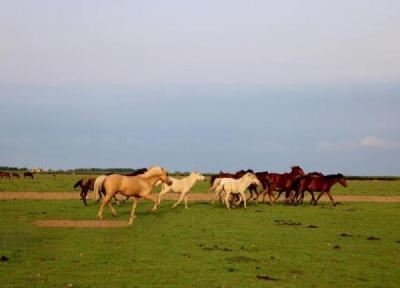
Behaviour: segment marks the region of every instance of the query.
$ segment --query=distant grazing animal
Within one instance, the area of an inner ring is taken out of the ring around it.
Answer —
[[[85,206],[88,206],[86,201],[87,195],[87,194],[89,191],[94,189],[94,185],[96,178],[90,177],[83,177],[83,178],[78,181],[77,181],[73,187],[76,188],[79,186],[81,189],[80,195],[81,199],[84,203]]]
[[[11,174],[8,172],[2,172],[1,170],[0,175],[1,178],[6,178],[11,179]]]
[[[158,209],[160,206],[161,200],[161,196],[171,191],[175,193],[179,193],[180,197],[177,202],[173,204],[172,208],[175,208],[184,199],[185,208],[188,209],[187,202],[187,195],[197,181],[204,181],[206,178],[201,174],[197,172],[191,172],[190,175],[182,179],[178,179],[170,177],[169,177],[172,182],[171,186],[165,183],[162,184],[163,188],[161,192],[160,192],[158,196],[157,207]]]
[[[338,174],[323,176],[305,176],[299,181],[296,192],[303,194],[305,191],[309,191],[312,195],[312,198],[314,198],[313,192],[320,192],[316,200],[314,200],[314,205],[316,206],[319,200],[323,194],[327,194],[333,206],[337,206],[332,196],[330,191],[331,187],[337,183],[340,183],[343,187],[347,187],[347,183],[345,177],[340,173]]]
[[[156,182],[160,180],[168,185],[172,185],[172,182],[169,178],[167,170],[158,166],[155,166],[148,169],[148,171],[141,175],[135,176],[124,176],[116,174],[105,176],[106,178],[103,184],[106,194],[98,212],[98,217],[101,221],[103,218],[103,212],[106,205],[108,205],[113,216],[116,216],[116,211],[110,202],[112,198],[118,193],[132,198],[133,204],[130,216],[129,225],[133,224],[133,221],[135,217],[135,210],[138,202],[141,198],[154,202],[153,212],[157,209],[157,200],[154,200],[149,196]]]
[[[23,174],[24,178],[29,178],[34,179],[34,176],[32,172],[24,172]]]
[[[251,184],[260,185],[262,185],[261,184],[257,178],[253,173],[246,173],[244,176],[238,179],[228,178],[223,178],[221,181],[220,185],[222,186],[222,190],[224,193],[224,201],[227,208],[230,209],[230,198],[231,194],[238,194],[241,196],[242,200],[240,200],[244,202],[244,208],[246,208],[246,197],[245,192]]]
[[[17,173],[12,173],[12,177],[15,178],[16,178],[20,179],[20,175]]]
[[[270,186],[263,193],[263,203],[267,193],[270,198],[273,198],[273,191],[279,191],[278,197],[274,198],[273,204],[278,199],[282,192],[285,192],[285,199],[288,204],[291,199],[291,191],[292,185],[296,178],[305,175],[303,169],[298,166],[291,166],[291,173],[285,173],[281,174],[277,173],[269,173],[268,178],[269,176],[269,180]]]

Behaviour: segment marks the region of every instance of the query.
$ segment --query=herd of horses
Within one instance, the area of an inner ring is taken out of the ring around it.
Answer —
[[[0,171],[0,178],[9,178],[7,179],[15,178],[20,179],[21,177],[19,173],[13,172],[6,172]],[[29,178],[34,179],[34,174],[31,172],[25,172],[22,174],[24,178]]]
[[[251,169],[230,173],[221,172],[211,176],[209,192],[215,192],[214,202],[217,196],[226,208],[246,206],[248,202],[253,200],[258,203],[261,197],[264,203],[267,196],[272,206],[284,192],[286,204],[302,204],[306,192],[311,193],[311,204],[317,205],[322,195],[327,194],[333,206],[337,206],[330,191],[332,186],[338,183],[347,188],[346,178],[341,174],[325,175],[319,172],[305,173],[300,166],[292,166],[290,172],[284,173],[255,172]],[[207,178],[197,172],[193,172],[188,176],[181,179],[170,177],[164,168],[157,166],[140,169],[131,174],[112,174],[102,175],[96,178],[84,177],[75,184],[74,188],[81,187],[80,196],[87,207],[86,197],[89,191],[93,190],[97,203],[103,198],[98,214],[98,219],[103,219],[103,211],[106,205],[110,208],[112,215],[116,217],[116,212],[110,200],[115,199],[117,194],[124,195],[126,200],[131,198],[133,202],[129,223],[132,224],[135,217],[135,210],[139,200],[143,199],[154,202],[153,211],[157,210],[160,206],[162,196],[170,191],[180,194],[178,201],[172,205],[177,207],[183,200],[187,209],[187,195],[197,181],[203,181]],[[162,189],[156,200],[149,195],[156,185],[162,185]],[[246,196],[246,191],[249,191],[249,197]],[[320,193],[316,198],[314,193]]]

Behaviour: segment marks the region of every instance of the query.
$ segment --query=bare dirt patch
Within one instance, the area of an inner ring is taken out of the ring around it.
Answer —
[[[35,220],[34,224],[41,227],[53,227],[76,228],[113,228],[126,227],[128,226],[127,222],[114,220],[115,221],[110,221],[102,220],[104,221],[96,220]]]

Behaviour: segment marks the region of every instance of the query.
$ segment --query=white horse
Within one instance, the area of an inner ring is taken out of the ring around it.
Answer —
[[[247,208],[246,203],[246,197],[245,192],[248,187],[252,184],[259,185],[261,185],[260,181],[257,179],[256,175],[255,175],[251,173],[246,173],[244,176],[238,179],[227,178],[223,178],[220,183],[217,189],[220,193],[221,189],[225,194],[225,198],[224,201],[227,208],[230,209],[230,205],[229,201],[231,194],[240,194],[241,198],[244,203],[244,207]]]
[[[159,209],[161,201],[161,196],[171,191],[176,193],[180,193],[181,194],[179,200],[175,203],[173,204],[172,208],[175,208],[184,198],[185,208],[188,209],[187,202],[187,195],[197,181],[203,181],[207,178],[201,174],[197,172],[192,172],[190,175],[182,179],[176,179],[178,178],[169,177],[173,184],[169,185],[163,182],[163,188],[161,192],[160,192],[158,196],[157,206]]]

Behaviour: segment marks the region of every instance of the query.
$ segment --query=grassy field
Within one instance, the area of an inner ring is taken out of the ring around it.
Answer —
[[[75,287],[160,287],[400,287],[400,204],[354,203],[345,203],[335,208],[326,203],[317,208],[308,206],[292,207],[279,204],[275,207],[263,205],[229,211],[217,205],[211,207],[205,203],[191,203],[190,210],[170,208],[167,202],[155,213],[147,212],[151,205],[143,202],[139,203],[137,220],[133,226],[124,228],[42,228],[31,224],[36,219],[94,219],[99,206],[92,204],[85,209],[78,201],[0,201],[0,254],[9,257],[8,261],[0,263],[0,280],[2,287],[66,287],[71,284]],[[130,205],[117,206],[118,220],[128,220]],[[105,219],[111,219],[110,212],[106,210]],[[370,236],[381,240],[368,240]]]
[[[34,180],[28,179],[0,179],[0,191],[17,192],[67,192],[78,191],[77,189],[73,190],[73,185],[85,175],[79,175],[59,174],[55,177],[45,174],[41,175],[37,175]],[[363,181],[357,180],[348,181],[348,187],[344,188],[339,185],[334,186],[332,191],[334,195],[400,195],[400,181],[367,180]],[[193,192],[207,192],[209,187],[209,178],[204,182],[197,182],[193,189]],[[155,191],[160,191],[157,187]]]

